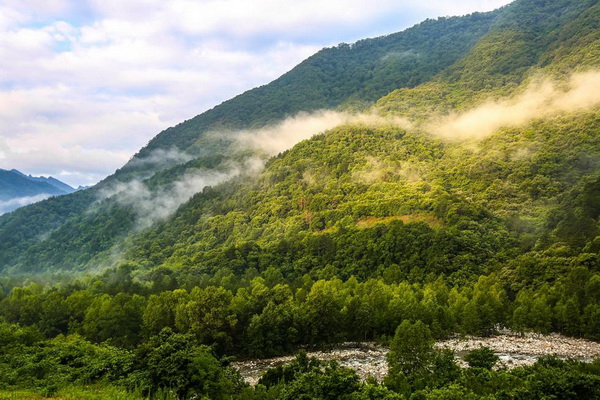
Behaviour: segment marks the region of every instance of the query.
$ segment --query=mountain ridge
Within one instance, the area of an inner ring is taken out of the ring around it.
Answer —
[[[11,169],[10,171],[20,175],[30,180],[37,182],[45,182],[55,187],[65,193],[73,193],[76,189],[65,183],[51,176],[46,177],[42,176],[36,177],[32,176],[31,174],[27,175],[15,169]]]
[[[567,360],[544,355],[531,366],[498,369],[498,350],[483,347],[466,353],[462,367],[451,350],[437,348],[433,343],[451,337],[503,335],[548,334],[600,340],[600,4],[596,0],[518,0],[492,13],[426,22],[409,35],[426,32],[434,39],[460,25],[466,29],[457,36],[473,39],[463,55],[460,46],[450,51],[451,64],[441,69],[439,62],[415,63],[415,52],[395,53],[380,40],[409,40],[401,34],[322,51],[284,78],[305,85],[285,102],[283,81],[254,90],[161,134],[118,172],[90,189],[50,199],[0,217],[0,390],[20,397],[275,399],[369,399],[600,398],[600,361],[583,340]],[[306,357],[305,351],[367,341],[390,347],[386,357],[388,372],[381,382],[361,379],[350,369]],[[302,351],[291,363],[266,370],[255,387],[246,385],[230,360],[288,355]],[[387,51],[387,61],[380,65],[364,58]],[[351,82],[335,94],[328,91],[340,85],[339,76]],[[305,69],[324,58],[323,69]],[[380,87],[375,84],[389,74],[394,78]],[[420,66],[431,67],[425,75],[419,75]],[[399,88],[396,78],[409,77]],[[330,109],[309,110],[326,103]],[[348,80],[355,73],[366,80]],[[432,43],[422,46],[437,54]]]
[[[556,68],[560,72],[563,60],[550,55],[561,51],[561,47],[546,39],[539,40],[505,42],[500,40],[505,34],[515,35],[512,27],[528,22],[525,31],[557,37],[572,38],[576,31],[586,31],[580,52],[587,54],[599,42],[598,31],[588,30],[588,24],[598,20],[598,6],[589,1],[581,2],[562,0],[558,2],[538,2],[531,0],[521,0],[494,12],[432,21],[419,25],[412,33],[427,32],[426,28],[437,25],[444,27],[472,23],[485,33],[462,58],[417,86],[392,90],[375,103],[374,110],[384,115],[406,117],[420,121],[433,111],[438,116],[484,103],[489,99],[508,97],[525,90],[531,77],[542,70]],[[7,236],[16,223],[26,227],[28,222],[24,214],[15,216],[13,221],[0,219],[0,238],[4,239],[5,245],[0,244],[0,262],[5,266],[18,265],[32,271],[88,268],[106,261],[106,255],[122,251],[123,247],[141,248],[147,239],[161,230],[169,231],[168,224],[174,223],[198,201],[204,196],[219,196],[219,192],[235,195],[235,190],[244,190],[235,179],[228,185],[229,189],[206,189],[195,196],[190,203],[181,205],[177,214],[137,238],[135,205],[126,205],[117,197],[105,198],[100,194],[111,188],[111,181],[128,182],[149,190],[145,196],[155,196],[153,191],[166,189],[189,172],[225,168],[232,162],[241,162],[247,155],[225,150],[231,148],[231,137],[220,135],[204,135],[197,125],[199,116],[161,134],[138,154],[137,158],[149,152],[161,141],[168,146],[178,143],[175,139],[179,134],[183,139],[184,146],[204,146],[205,151],[215,153],[210,155],[185,156],[183,164],[173,167],[159,166],[154,170],[145,163],[143,170],[131,163],[120,169],[117,173],[80,197],[89,203],[84,204],[74,198],[77,207],[67,210],[60,203],[67,199],[62,199],[54,204],[56,213],[48,219],[44,229],[50,229],[50,234],[40,243],[34,237],[28,238],[27,228],[22,229],[18,242]],[[379,39],[372,39],[358,42],[354,46],[344,45],[318,53],[309,60],[321,57],[325,54],[342,54],[358,50],[369,53],[366,49]],[[406,161],[418,166],[403,165],[406,176],[419,176],[418,165],[424,166],[418,160]],[[598,53],[592,53],[585,63],[578,64],[579,68],[598,66]],[[208,215],[225,215],[229,212],[240,212],[220,205],[215,209],[209,210]],[[512,44],[526,53],[514,52],[520,61],[511,66],[509,54]],[[141,264],[151,266],[163,258],[150,254]],[[483,70],[487,71],[483,81],[478,78],[477,60],[486,65]],[[344,168],[357,168],[355,160],[348,159],[339,173],[345,174]],[[311,209],[308,214],[294,223],[294,229],[303,229],[301,219],[310,219]],[[397,126],[389,128],[403,137],[413,128],[401,130]],[[498,62],[494,52],[501,44],[506,45]],[[248,124],[248,129],[259,126],[268,116],[259,114],[257,125]],[[279,162],[277,157],[267,162],[267,171]],[[306,154],[306,161],[320,163],[310,154]],[[530,54],[536,56],[520,60],[519,54]],[[234,204],[232,199],[222,198],[223,204]],[[249,230],[249,238],[261,234],[256,231]],[[18,253],[26,249],[30,250],[26,258]],[[446,193],[441,197],[456,198],[456,194]],[[378,40],[391,40],[397,36],[389,35]],[[372,182],[380,185],[383,175]],[[578,50],[570,48],[571,56],[576,55]],[[140,181],[137,177],[141,170],[144,174]],[[424,149],[416,148],[414,152],[418,154]],[[177,246],[169,239],[168,246]],[[528,44],[536,48],[527,51]],[[221,110],[225,110],[222,105],[213,110]],[[296,179],[311,179],[300,175]],[[198,229],[186,224],[182,224],[190,229]],[[91,203],[95,207],[92,211],[88,210]],[[452,147],[445,144],[437,144],[446,148]],[[560,73],[552,74],[560,80]],[[326,221],[323,229],[330,229]],[[200,208],[191,213],[202,213]],[[557,6],[562,12],[556,15]],[[510,24],[511,18],[516,18],[515,22]],[[235,98],[239,102],[244,95]],[[253,103],[263,104],[258,100]],[[568,30],[561,34],[563,28]],[[290,169],[297,168],[291,164]]]
[[[74,198],[62,198],[49,204],[45,203],[35,205],[41,209],[22,211],[23,214],[14,216],[14,221],[0,219],[0,246],[5,248],[0,250],[0,264],[4,265],[17,254],[27,247],[37,243],[37,235],[32,235],[27,227],[18,233],[19,241],[15,243],[14,235],[8,232],[16,226],[27,226],[27,222],[31,217],[25,214],[37,215],[42,213],[48,216],[37,223],[38,229],[48,232],[62,229],[69,224],[74,215],[73,210],[78,210],[75,215],[80,212],[93,206],[98,199],[103,188],[115,181],[127,181],[140,175],[145,176],[143,171],[138,170],[135,166],[134,160],[151,158],[152,154],[148,154],[152,147],[145,146],[134,159],[120,169],[112,176],[105,179],[82,195]],[[195,141],[203,137],[197,137],[198,129],[193,127],[194,123],[189,121],[166,130],[153,142],[171,137],[173,132],[180,132],[184,136],[189,135]],[[225,138],[215,138],[211,135],[204,146],[205,152],[215,152],[220,153],[227,150],[232,141]],[[347,45],[340,48],[336,48],[317,53],[321,55],[330,53],[351,51]],[[493,18],[493,12],[484,14],[475,14],[469,18],[480,19]],[[125,231],[131,230],[132,224],[131,216],[124,219]],[[156,171],[153,165],[146,164],[145,167],[151,177]],[[167,142],[162,145],[167,152],[173,148],[173,144]],[[211,115],[222,108],[218,107],[201,115]],[[121,238],[123,234],[121,230],[111,235]],[[81,221],[72,220],[72,224],[81,226]],[[449,22],[456,22],[461,18],[450,18]],[[435,25],[436,21],[429,21],[425,25]],[[459,45],[465,41],[453,40]],[[85,214],[79,214],[79,219],[85,218]],[[101,235],[105,237],[111,233],[107,232]],[[438,23],[444,23],[446,19],[441,19]],[[233,115],[224,111],[218,113]],[[402,36],[402,31],[395,36]],[[199,165],[203,164],[201,156]],[[241,99],[238,95],[235,99]],[[111,245],[117,241],[113,240]],[[369,41],[362,41],[363,44]],[[124,212],[119,212],[122,216]],[[77,207],[73,207],[77,203]]]

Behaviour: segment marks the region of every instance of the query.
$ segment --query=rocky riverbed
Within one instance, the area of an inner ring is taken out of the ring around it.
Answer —
[[[461,338],[456,338],[437,342],[435,347],[451,349],[456,352],[458,364],[466,365],[460,357],[469,351],[484,346],[490,347],[500,358],[501,365],[511,368],[532,364],[542,355],[555,355],[562,358],[572,358],[589,361],[600,357],[600,343],[581,339],[569,338],[558,334],[544,335],[531,333],[523,335],[506,332],[500,335],[485,338],[468,336]],[[387,373],[387,366],[385,357],[388,352],[388,348],[372,343],[346,343],[332,350],[324,351],[308,352],[308,355],[326,361],[337,360],[341,365],[355,369],[359,376],[363,379],[370,375],[380,381]],[[246,381],[252,385],[256,384],[260,376],[266,369],[290,362],[295,356],[286,356],[277,358],[246,360],[232,363],[233,367],[239,370]]]
[[[585,361],[590,361],[596,358],[600,358],[600,343],[586,340],[566,337],[558,334],[543,335],[532,333],[521,335],[510,333],[506,333],[501,335],[484,338],[470,336],[442,341],[435,344],[440,348],[448,348],[456,352],[459,362],[463,364],[460,356],[469,351],[485,346],[491,348],[500,358],[500,363],[509,368],[532,364],[542,355],[553,355],[566,359],[570,358]]]

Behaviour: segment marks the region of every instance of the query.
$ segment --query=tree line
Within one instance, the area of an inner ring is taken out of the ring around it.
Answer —
[[[421,283],[407,281],[389,282],[382,278],[360,281],[354,277],[343,281],[338,278],[316,280],[307,275],[293,282],[287,281],[279,271],[272,269],[253,277],[237,278],[232,274],[222,274],[191,288],[165,289],[178,285],[168,273],[155,273],[154,282],[141,282],[131,276],[133,270],[126,265],[85,282],[47,287],[37,284],[13,288],[0,302],[0,315],[6,322],[34,328],[46,338],[75,334],[95,343],[106,343],[125,348],[134,348],[166,328],[182,334],[192,334],[201,344],[213,347],[218,354],[258,357],[273,356],[291,352],[302,346],[320,346],[348,341],[388,340],[402,321],[421,321],[429,327],[434,338],[442,338],[453,333],[490,335],[499,327],[509,327],[517,331],[560,332],[568,335],[600,339],[600,273],[582,265],[575,267],[567,274],[554,282],[528,286],[519,289],[498,273],[482,276],[470,284],[450,285],[443,276]]]

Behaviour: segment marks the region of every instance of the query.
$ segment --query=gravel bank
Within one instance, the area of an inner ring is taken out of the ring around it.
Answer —
[[[436,347],[450,349],[456,352],[458,364],[466,365],[460,357],[465,353],[471,350],[486,346],[492,349],[499,355],[501,364],[509,368],[532,364],[542,355],[555,355],[562,358],[572,358],[589,361],[600,357],[600,343],[579,339],[569,338],[558,334],[544,335],[531,333],[520,335],[509,332],[505,332],[500,335],[486,338],[469,336],[441,341],[436,343]],[[308,352],[308,355],[325,361],[337,360],[340,364],[354,369],[363,380],[370,375],[380,380],[387,374],[386,355],[389,349],[372,343],[346,343],[335,349],[327,351]],[[239,370],[246,381],[252,385],[256,384],[262,372],[269,368],[286,363],[292,360],[294,355],[274,358],[249,360],[232,363],[233,367]]]
[[[566,337],[558,334],[545,335],[530,333],[523,335],[508,332],[501,335],[485,338],[470,336],[442,341],[435,344],[440,348],[448,348],[456,352],[459,357],[469,351],[485,346],[491,348],[500,358],[500,362],[508,368],[532,364],[542,355],[553,355],[566,359],[570,358],[585,361],[590,361],[596,358],[600,358],[600,343],[586,340]]]
[[[337,360],[341,365],[352,368],[357,371],[360,377],[365,379],[369,374],[380,380],[384,377],[387,372],[387,366],[385,356],[388,352],[387,348],[371,343],[346,343],[333,350],[323,351],[307,352],[308,356],[317,358],[324,361]],[[232,363],[232,366],[240,371],[245,380],[252,385],[256,384],[262,372],[270,368],[290,362],[296,356],[283,356],[274,358],[249,360]]]

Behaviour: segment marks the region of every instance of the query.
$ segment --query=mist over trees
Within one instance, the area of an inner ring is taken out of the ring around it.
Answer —
[[[469,367],[458,367],[452,352],[436,350],[433,341],[453,335],[494,335],[504,327],[519,332],[557,333],[600,341],[600,108],[594,86],[598,80],[600,31],[595,28],[600,8],[593,0],[517,1],[495,12],[427,21],[405,32],[325,49],[269,85],[254,89],[158,135],[127,165],[93,188],[27,207],[0,218],[0,393],[30,398],[273,399],[595,399],[600,397],[600,361],[585,362],[546,357],[529,367],[499,369],[495,355],[483,347],[465,356]],[[389,346],[389,374],[383,381],[361,380],[355,372],[338,364],[309,358],[302,350],[327,348],[349,341],[375,341]],[[277,356],[301,351],[293,362],[267,371],[253,388],[229,364],[235,359]],[[326,130],[309,133],[304,124]]]

